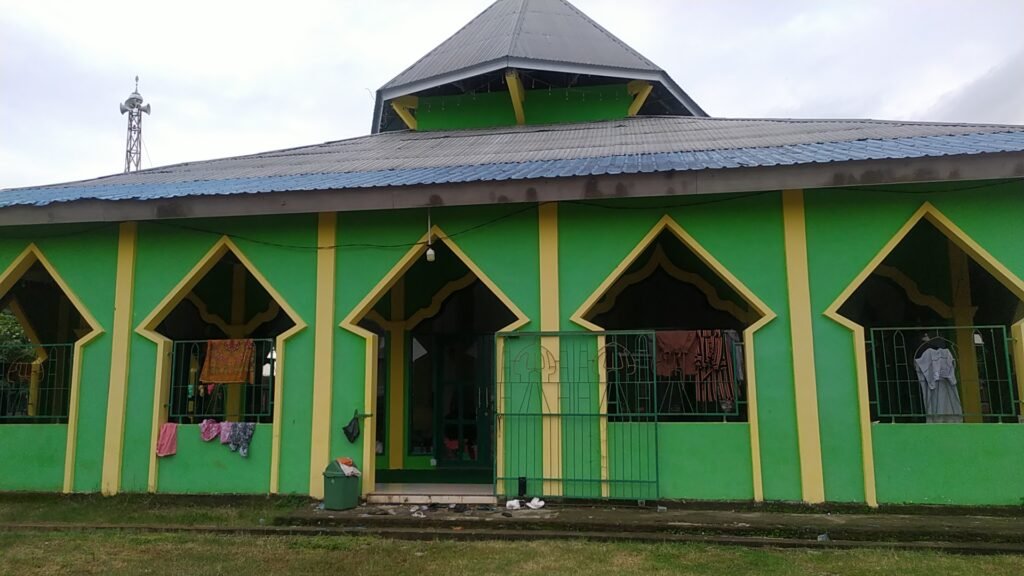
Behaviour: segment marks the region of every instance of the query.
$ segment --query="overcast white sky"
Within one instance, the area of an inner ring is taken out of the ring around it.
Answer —
[[[489,5],[491,0],[279,0],[268,3],[178,0],[174,2],[0,0],[0,188],[60,182],[122,171],[126,120],[117,110],[140,74],[140,91],[154,109],[144,120],[145,167],[318,143],[366,134],[371,123],[372,92]],[[1024,1],[1020,0],[773,0],[574,0],[575,5],[666,70],[710,115],[728,117],[858,117],[1024,124]]]

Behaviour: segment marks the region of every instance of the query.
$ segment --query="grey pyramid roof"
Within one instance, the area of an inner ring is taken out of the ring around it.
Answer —
[[[659,82],[695,116],[705,116],[704,112],[675,84],[663,70],[595,22],[566,0],[498,0],[453,35],[383,86],[377,94],[385,100],[505,68],[519,68],[644,80]]]

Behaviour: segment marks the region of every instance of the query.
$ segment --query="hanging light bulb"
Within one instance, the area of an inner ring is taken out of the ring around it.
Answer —
[[[429,206],[427,212],[428,219],[427,226],[427,249],[425,253],[426,258],[427,262],[434,262],[436,257],[435,251],[432,247],[432,229],[431,214]]]

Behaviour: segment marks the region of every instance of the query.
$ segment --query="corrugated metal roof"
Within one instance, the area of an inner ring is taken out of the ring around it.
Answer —
[[[500,59],[512,58],[648,71],[661,71],[658,67],[564,0],[498,0],[453,35],[383,86],[382,90],[410,84]]]
[[[642,118],[569,125],[535,126],[444,132],[392,132],[317,145],[245,156],[182,164],[79,182],[0,191],[0,207],[23,205],[37,206],[85,199],[144,200],[193,196],[379,187],[670,171],[685,171],[1006,152],[1024,152],[1024,126],[908,123],[861,120],[773,120],[666,117]]]

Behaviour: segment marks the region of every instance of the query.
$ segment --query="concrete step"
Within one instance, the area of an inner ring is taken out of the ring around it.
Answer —
[[[371,493],[366,498],[367,504],[390,505],[408,504],[413,505],[443,504],[488,505],[497,505],[497,498],[492,495],[470,494],[431,494],[409,493]]]

